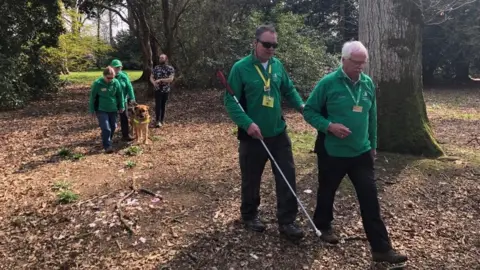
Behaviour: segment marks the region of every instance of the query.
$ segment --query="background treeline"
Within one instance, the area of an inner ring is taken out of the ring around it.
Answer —
[[[114,57],[121,59],[127,69],[144,70],[140,80],[147,78],[160,53],[166,53],[177,70],[176,86],[197,89],[211,87],[216,84],[214,72],[217,68],[223,68],[227,71],[234,61],[250,52],[255,26],[261,23],[270,22],[275,24],[279,33],[279,46],[277,54],[283,61],[300,91],[306,94],[320,77],[338,65],[341,46],[344,41],[358,38],[358,0],[352,0],[188,0],[121,0],[107,1],[101,0],[33,1],[4,0],[0,8],[4,17],[0,21],[0,76],[4,85],[0,90],[0,110],[11,109],[22,107],[30,101],[54,94],[61,87],[60,74],[103,68]],[[467,82],[478,73],[480,66],[480,8],[480,1],[471,2],[444,14],[441,20],[423,22],[423,79],[425,83],[457,81]],[[120,20],[129,28],[113,36],[113,28]]]

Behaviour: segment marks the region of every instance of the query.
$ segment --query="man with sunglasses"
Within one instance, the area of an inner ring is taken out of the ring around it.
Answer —
[[[348,175],[355,189],[359,202],[364,229],[372,251],[373,260],[378,262],[401,263],[406,261],[407,257],[396,252],[392,248],[388,233],[380,214],[380,209],[374,177],[374,160],[376,155],[377,137],[377,119],[375,86],[371,78],[362,72],[364,67],[368,60],[368,51],[360,41],[352,41],[344,44],[342,51],[342,66],[319,81],[311,93],[306,103],[304,117],[308,123],[318,130],[318,134],[315,150],[318,162],[318,177],[319,185],[317,195],[317,204],[314,216],[314,223],[322,233],[321,239],[332,244],[337,244],[339,240],[332,230],[331,223],[333,219],[333,206],[335,194],[344,176]]]
[[[304,102],[298,93],[279,59],[273,57],[277,46],[277,34],[274,27],[269,25],[262,25],[256,30],[252,53],[236,62],[229,73],[228,82],[246,112],[244,113],[229,94],[225,94],[224,100],[227,112],[238,128],[239,150],[239,160],[242,178],[241,197],[241,205],[240,210],[242,219],[246,228],[254,231],[263,232],[266,228],[259,217],[258,210],[260,203],[260,184],[263,171],[269,156],[258,139],[263,139],[265,143],[294,190],[296,190],[295,168],[290,139],[286,131],[286,123],[282,115],[281,98],[285,98],[291,106],[301,113],[303,112]],[[296,199],[275,166],[271,163],[275,175],[277,202],[277,218],[280,234],[292,240],[298,240],[304,237],[304,233],[295,223],[298,208]]]

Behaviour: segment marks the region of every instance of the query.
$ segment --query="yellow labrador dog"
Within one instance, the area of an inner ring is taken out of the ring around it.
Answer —
[[[149,106],[145,105],[136,105],[133,110],[132,124],[134,133],[134,138],[136,138],[136,142],[139,143],[143,140],[144,145],[145,144],[149,144],[150,143],[149,136],[149,122],[150,124]]]

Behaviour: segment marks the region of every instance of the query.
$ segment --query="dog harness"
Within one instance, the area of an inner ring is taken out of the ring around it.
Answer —
[[[142,124],[147,123],[151,120],[148,118],[142,122],[141,122],[134,118],[133,121],[137,124]]]

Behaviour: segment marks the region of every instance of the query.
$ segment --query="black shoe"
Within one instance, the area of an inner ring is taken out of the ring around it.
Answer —
[[[295,240],[299,240],[303,238],[304,237],[304,233],[295,223],[291,223],[289,224],[285,224],[279,225],[279,230],[280,234],[285,236],[290,239]]]
[[[123,142],[124,141],[128,141],[126,142],[130,141],[133,141],[134,139],[134,138],[130,136],[125,136],[127,137],[122,137]]]
[[[105,153],[109,154],[112,153],[113,153],[113,149],[111,146],[105,149]]]
[[[266,228],[266,227],[261,221],[258,216],[256,216],[252,219],[247,220],[243,220],[244,225],[246,229],[258,232],[263,232]]]
[[[324,241],[325,242],[332,244],[337,244],[339,243],[339,239],[338,238],[333,232],[333,230],[329,229],[331,230],[321,230],[322,235],[321,235],[320,239]]]
[[[392,249],[386,252],[372,252],[372,258],[374,262],[385,262],[393,264],[396,264],[405,262],[409,259],[405,255],[398,253]]]

